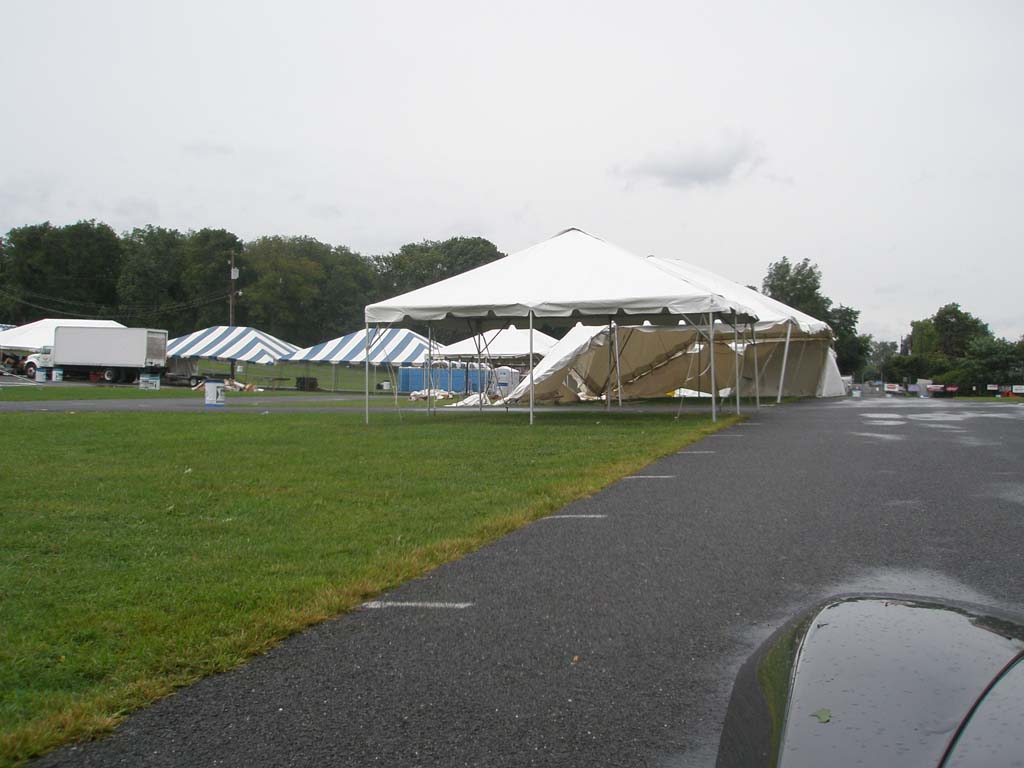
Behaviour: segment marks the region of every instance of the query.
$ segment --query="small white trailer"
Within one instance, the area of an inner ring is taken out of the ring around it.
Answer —
[[[54,345],[28,357],[25,364],[26,373],[32,377],[39,368],[61,369],[65,375],[85,375],[111,383],[123,381],[132,382],[141,372],[162,373],[166,367],[167,331],[161,329],[60,326],[54,330]]]

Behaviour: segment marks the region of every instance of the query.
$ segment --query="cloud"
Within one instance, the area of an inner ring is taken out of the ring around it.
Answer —
[[[715,144],[685,147],[680,146],[671,151],[657,155],[652,155],[629,170],[629,175],[636,177],[652,178],[667,186],[680,189],[723,185],[750,174],[763,160],[762,154],[755,143],[743,137],[728,137]]]

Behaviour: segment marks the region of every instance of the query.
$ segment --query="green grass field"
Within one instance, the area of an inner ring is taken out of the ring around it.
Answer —
[[[349,610],[371,596],[462,555],[715,430],[706,417],[577,413],[547,414],[531,429],[524,414],[401,419],[381,413],[365,428],[358,413],[339,413],[269,415],[92,413],[3,414],[8,433],[35,436],[0,453],[5,500],[0,511],[0,763],[12,764],[72,740],[91,737],[114,726],[127,712],[200,677],[235,666],[309,624]]]

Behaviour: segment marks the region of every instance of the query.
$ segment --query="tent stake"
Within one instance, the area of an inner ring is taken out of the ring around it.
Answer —
[[[781,403],[783,393],[790,341],[790,337],[792,326],[792,321],[787,324],[787,331],[784,350],[784,353],[780,375],[779,387],[777,395],[776,404]]]
[[[533,338],[533,313],[531,309],[529,313],[529,341],[530,363],[530,369],[529,373],[530,379],[530,396],[529,400],[530,412],[530,425],[532,426],[534,422],[534,379],[533,381],[534,369]]]
[[[710,365],[712,418],[713,422],[717,422],[716,393],[715,359],[714,342],[714,317],[710,312],[708,315],[710,328],[709,333],[709,345]]]

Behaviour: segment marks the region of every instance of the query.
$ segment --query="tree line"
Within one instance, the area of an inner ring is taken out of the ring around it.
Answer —
[[[1024,336],[1016,342],[995,336],[987,323],[964,310],[955,302],[940,307],[931,317],[911,322],[911,332],[899,342],[877,342],[873,344],[865,377],[897,383],[913,383],[918,379],[929,379],[939,383],[959,386],[962,392],[984,392],[987,385],[1024,384]]]
[[[363,255],[343,245],[331,245],[309,237],[266,236],[247,242],[225,229],[176,230],[150,225],[119,234],[102,222],[90,220],[58,227],[48,222],[11,229],[0,241],[0,321],[21,324],[47,317],[111,318],[127,325],[167,328],[172,338],[207,326],[228,324],[229,262],[238,266],[235,324],[254,326],[295,344],[309,345],[362,328],[364,305],[452,276],[504,256],[492,242],[476,236],[406,244],[389,254]],[[946,378],[949,382],[1018,381],[1024,340],[1015,344],[994,337],[986,324],[951,303],[931,317],[914,323],[900,355],[895,342],[876,341],[858,332],[859,310],[835,302],[821,292],[821,270],[807,259],[794,263],[784,258],[770,264],[760,289],[765,294],[825,322],[833,327],[839,369],[845,374],[891,379]]]
[[[48,222],[11,229],[0,241],[0,321],[21,324],[47,317],[111,318],[127,325],[166,328],[172,338],[211,325],[228,325],[229,265],[233,260],[238,270],[235,324],[253,326],[303,347],[362,328],[364,305],[446,278],[504,256],[491,241],[474,236],[405,244],[394,253],[365,256],[342,245],[330,245],[309,237],[265,236],[246,242],[223,228],[183,232],[156,226],[139,227],[119,235],[106,224],[92,220],[58,227]]]

